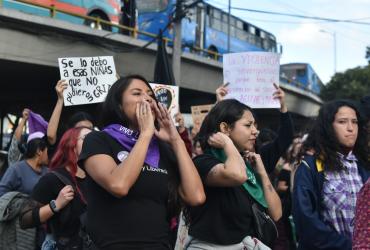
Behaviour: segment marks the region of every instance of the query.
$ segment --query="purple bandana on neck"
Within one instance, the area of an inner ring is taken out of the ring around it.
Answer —
[[[111,124],[104,128],[103,131],[107,133],[114,138],[126,149],[130,152],[134,146],[139,136],[139,132],[134,131],[123,126],[118,124]],[[154,168],[158,168],[159,160],[159,149],[157,140],[154,136],[150,142],[146,156],[144,162]]]
[[[35,132],[41,132],[45,134],[46,134],[47,130],[48,124],[41,115],[38,114],[31,111],[29,113],[28,123],[29,127],[29,134],[31,134]]]

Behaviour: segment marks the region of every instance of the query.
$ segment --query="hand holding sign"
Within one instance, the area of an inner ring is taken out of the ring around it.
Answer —
[[[279,108],[279,102],[273,98],[274,88],[273,83],[279,83],[279,70],[280,66],[279,63],[280,57],[277,53],[263,52],[245,52],[241,53],[224,54],[223,66],[224,76],[224,82],[230,82],[230,86],[228,88],[228,93],[224,98],[234,98],[247,105],[253,108]]]
[[[68,85],[66,81],[67,80],[59,80],[56,85],[55,89],[59,100],[63,100],[63,93],[66,88],[67,90]]]
[[[273,87],[274,86],[276,90],[273,94],[273,98],[278,100],[280,104],[280,111],[283,113],[287,112],[287,107],[285,101],[285,92],[275,83],[273,83]]]

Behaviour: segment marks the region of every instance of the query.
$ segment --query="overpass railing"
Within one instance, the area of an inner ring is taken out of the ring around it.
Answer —
[[[120,24],[113,23],[109,21],[99,18],[101,17],[96,17],[78,14],[70,11],[63,10],[58,8],[53,5],[50,6],[38,3],[32,3],[26,0],[12,0],[14,1],[30,5],[37,7],[48,9],[50,13],[50,18],[56,18],[56,13],[61,13],[69,15],[75,17],[83,19],[84,21],[88,20],[93,22],[96,24],[95,27],[97,30],[103,24],[108,26],[112,28],[114,27],[119,30],[123,30],[131,32],[131,36],[136,38],[138,34],[146,36],[152,38],[158,38],[158,34],[156,34],[140,30],[135,27],[131,27]],[[218,60],[223,56],[217,52],[210,50],[206,50],[192,45],[191,49],[199,53],[203,53],[213,59]],[[164,37],[163,39],[167,46],[168,42],[173,42],[173,40]],[[2,5],[2,0],[0,0],[0,8]]]

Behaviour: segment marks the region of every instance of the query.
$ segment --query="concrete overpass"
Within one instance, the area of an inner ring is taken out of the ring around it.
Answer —
[[[137,50],[147,42],[123,35],[100,30],[95,30],[88,27],[74,24],[50,18],[31,15],[8,9],[0,8],[0,68],[1,78],[0,109],[2,116],[7,113],[20,113],[23,107],[29,106],[41,113],[45,113],[45,117],[49,117],[56,98],[54,86],[59,77],[57,58],[62,57],[103,56],[109,55],[114,56],[117,72],[121,75],[132,73],[138,73],[144,75],[148,80],[153,79],[156,50],[156,42],[144,49]],[[190,112],[190,105],[208,104],[214,102],[214,91],[223,80],[222,71],[222,63],[211,59],[188,53],[183,53],[182,57],[180,91],[180,102],[182,106],[182,112]],[[303,124],[305,119],[316,115],[322,101],[316,96],[290,85],[281,82],[281,86],[285,89],[288,108]],[[276,111],[258,110],[263,115],[276,114]],[[88,105],[90,110],[95,110],[94,105]],[[171,54],[171,48],[167,48],[169,53]],[[79,107],[72,107],[71,110]]]

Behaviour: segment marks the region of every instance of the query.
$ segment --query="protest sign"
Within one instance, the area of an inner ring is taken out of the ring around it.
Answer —
[[[212,108],[213,106],[213,104],[207,104],[209,105],[205,105],[191,106],[191,110],[193,122],[193,127],[199,131],[200,128],[203,121],[205,117]]]
[[[179,87],[177,86],[167,85],[154,83],[150,83],[151,86],[158,101],[159,102],[165,105],[168,111],[169,109],[172,120],[175,121],[174,117],[176,113],[180,112],[179,111]]]
[[[272,95],[275,90],[273,83],[279,84],[279,72],[280,64],[279,62],[280,58],[279,54],[267,52],[245,52],[241,53],[224,54],[223,59],[223,68],[224,82],[229,82],[228,93],[225,98],[234,98],[247,105],[253,108],[279,108],[280,106],[278,101],[274,99]]]
[[[117,79],[113,56],[102,56],[100,57],[84,57],[62,58],[58,58],[59,67],[61,78],[67,81],[68,85],[67,89],[63,92],[64,98],[64,105],[66,106],[86,104],[96,103],[104,101],[109,89]]]

